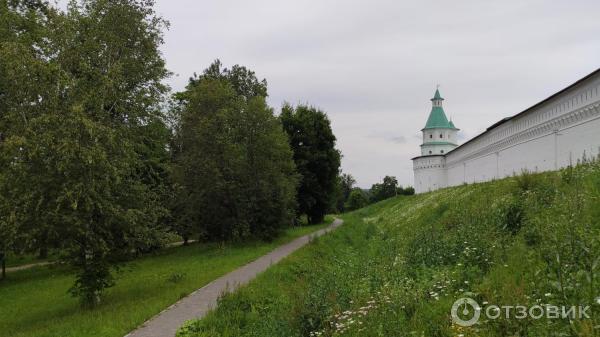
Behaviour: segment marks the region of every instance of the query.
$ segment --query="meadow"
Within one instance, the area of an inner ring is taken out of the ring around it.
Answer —
[[[460,186],[414,196],[401,196],[343,215],[345,224],[334,232],[314,241],[236,292],[222,297],[217,308],[203,319],[189,322],[180,329],[177,337],[295,336],[600,336],[600,272],[600,164],[592,163],[556,172],[538,174],[524,173],[519,176],[486,183]],[[488,318],[483,315],[477,324],[467,327],[454,323],[450,314],[453,303],[461,297],[471,297],[481,305],[564,306],[590,305],[590,318],[570,317],[516,318],[514,310],[509,317]]]
[[[91,309],[82,309],[77,299],[68,294],[68,289],[72,286],[74,278],[73,271],[67,267],[58,265],[33,268],[9,273],[7,279],[0,282],[0,336],[13,337],[48,337],[52,336],[71,337],[92,336],[121,337],[181,298],[221,276],[267,253],[275,248],[296,238],[324,227],[334,219],[327,217],[325,222],[319,225],[295,227],[286,230],[282,236],[271,242],[256,241],[239,244],[205,244],[199,243],[165,249],[123,265],[116,275],[116,285],[106,291],[106,295],[98,307]],[[24,263],[35,262],[29,257],[14,260]]]

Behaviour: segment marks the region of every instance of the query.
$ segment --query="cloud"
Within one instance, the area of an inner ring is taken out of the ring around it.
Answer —
[[[268,80],[271,105],[279,109],[283,101],[311,103],[327,112],[344,156],[342,163],[344,171],[353,174],[361,187],[369,187],[386,175],[394,175],[402,185],[412,184],[413,178],[411,158],[419,154],[420,132],[430,111],[430,100],[439,82],[447,113],[461,131],[461,141],[467,140],[502,118],[517,113],[570,84],[598,67],[600,58],[600,26],[596,17],[600,10],[600,2],[593,0],[558,1],[528,0],[511,0],[496,2],[474,0],[444,1],[349,0],[344,2],[329,0],[286,1],[266,0],[249,1],[235,0],[157,0],[157,11],[172,23],[166,35],[163,50],[169,69],[177,74],[167,82],[176,90],[182,90],[192,72],[202,71],[217,57],[226,65],[243,64]]]
[[[396,136],[398,137],[393,137],[388,140],[390,141],[397,144],[402,144],[406,142],[406,137],[402,136]]]

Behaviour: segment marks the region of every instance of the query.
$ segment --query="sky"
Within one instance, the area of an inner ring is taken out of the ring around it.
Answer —
[[[227,67],[237,64],[246,66],[268,81],[269,103],[278,114],[283,102],[311,104],[328,113],[342,155],[342,170],[355,176],[358,186],[367,188],[387,175],[395,176],[401,185],[413,185],[412,158],[420,154],[421,131],[431,109],[430,99],[439,83],[446,113],[460,130],[459,139],[461,143],[477,135],[496,121],[524,110],[600,67],[600,0],[547,1],[533,0],[504,1],[458,0],[449,1],[317,0],[292,1],[270,0],[157,0],[156,12],[171,23],[162,50],[169,70],[175,74],[166,81],[174,91],[182,90],[193,72],[201,73],[217,57]]]

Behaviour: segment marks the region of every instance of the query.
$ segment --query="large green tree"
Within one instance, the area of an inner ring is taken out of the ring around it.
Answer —
[[[186,91],[175,96],[180,101],[177,110],[181,112],[177,127],[175,177],[178,190],[178,227],[182,233],[198,232],[202,237],[211,240],[238,239],[253,236],[269,239],[274,237],[280,229],[291,224],[294,216],[297,177],[290,147],[280,123],[266,103],[266,82],[257,80],[253,72],[241,66],[234,66],[231,70],[222,68],[220,62],[216,61],[201,75],[191,79]]]
[[[161,31],[165,24],[153,11],[153,2],[145,0],[85,0],[70,2],[66,12],[58,12],[47,7],[40,1],[2,1],[2,14],[9,18],[9,24],[2,28],[9,38],[0,41],[1,96],[3,141],[0,150],[2,209],[2,223],[15,229],[17,242],[27,249],[43,249],[49,239],[56,238],[67,259],[79,271],[71,293],[80,296],[84,304],[97,304],[103,290],[113,284],[111,269],[115,264],[137,250],[152,245],[160,226],[159,221],[167,214],[162,202],[168,155],[165,151],[168,131],[163,123],[159,105],[166,90],[160,81],[168,75],[158,48],[162,41]]]
[[[284,128],[288,135],[291,146],[294,152],[294,160],[301,178],[298,194],[299,214],[306,214],[310,223],[317,223],[322,222],[326,213],[335,202],[337,181],[340,165],[340,153],[335,147],[336,138],[332,131],[329,119],[323,111],[307,105],[299,105],[295,107],[285,103],[280,118]]]

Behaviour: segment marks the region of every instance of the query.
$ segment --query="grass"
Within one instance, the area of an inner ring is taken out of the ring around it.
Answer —
[[[309,336],[599,336],[600,329],[600,164],[592,163],[551,173],[529,174],[493,182],[456,187],[411,197],[401,196],[343,215],[344,226],[304,247],[236,292],[222,297],[217,308],[203,319],[189,322],[180,329],[177,337]],[[482,304],[535,306],[548,304],[560,306],[591,305],[591,319],[518,319],[514,317],[482,320],[467,329],[451,322],[450,310],[454,301],[467,295]]]
[[[144,257],[125,265],[116,275],[116,286],[108,290],[100,306],[92,310],[81,309],[76,299],[71,297],[67,292],[73,283],[74,278],[70,270],[61,266],[43,267],[9,273],[8,279],[0,282],[0,336],[20,337],[31,336],[40,337],[123,336],[146,320],[188,294],[215,279],[267,253],[282,244],[326,226],[328,222],[320,225],[289,228],[281,237],[270,243],[254,242],[241,245],[197,244],[167,249],[153,255]],[[332,218],[328,216],[327,221],[331,222]]]

